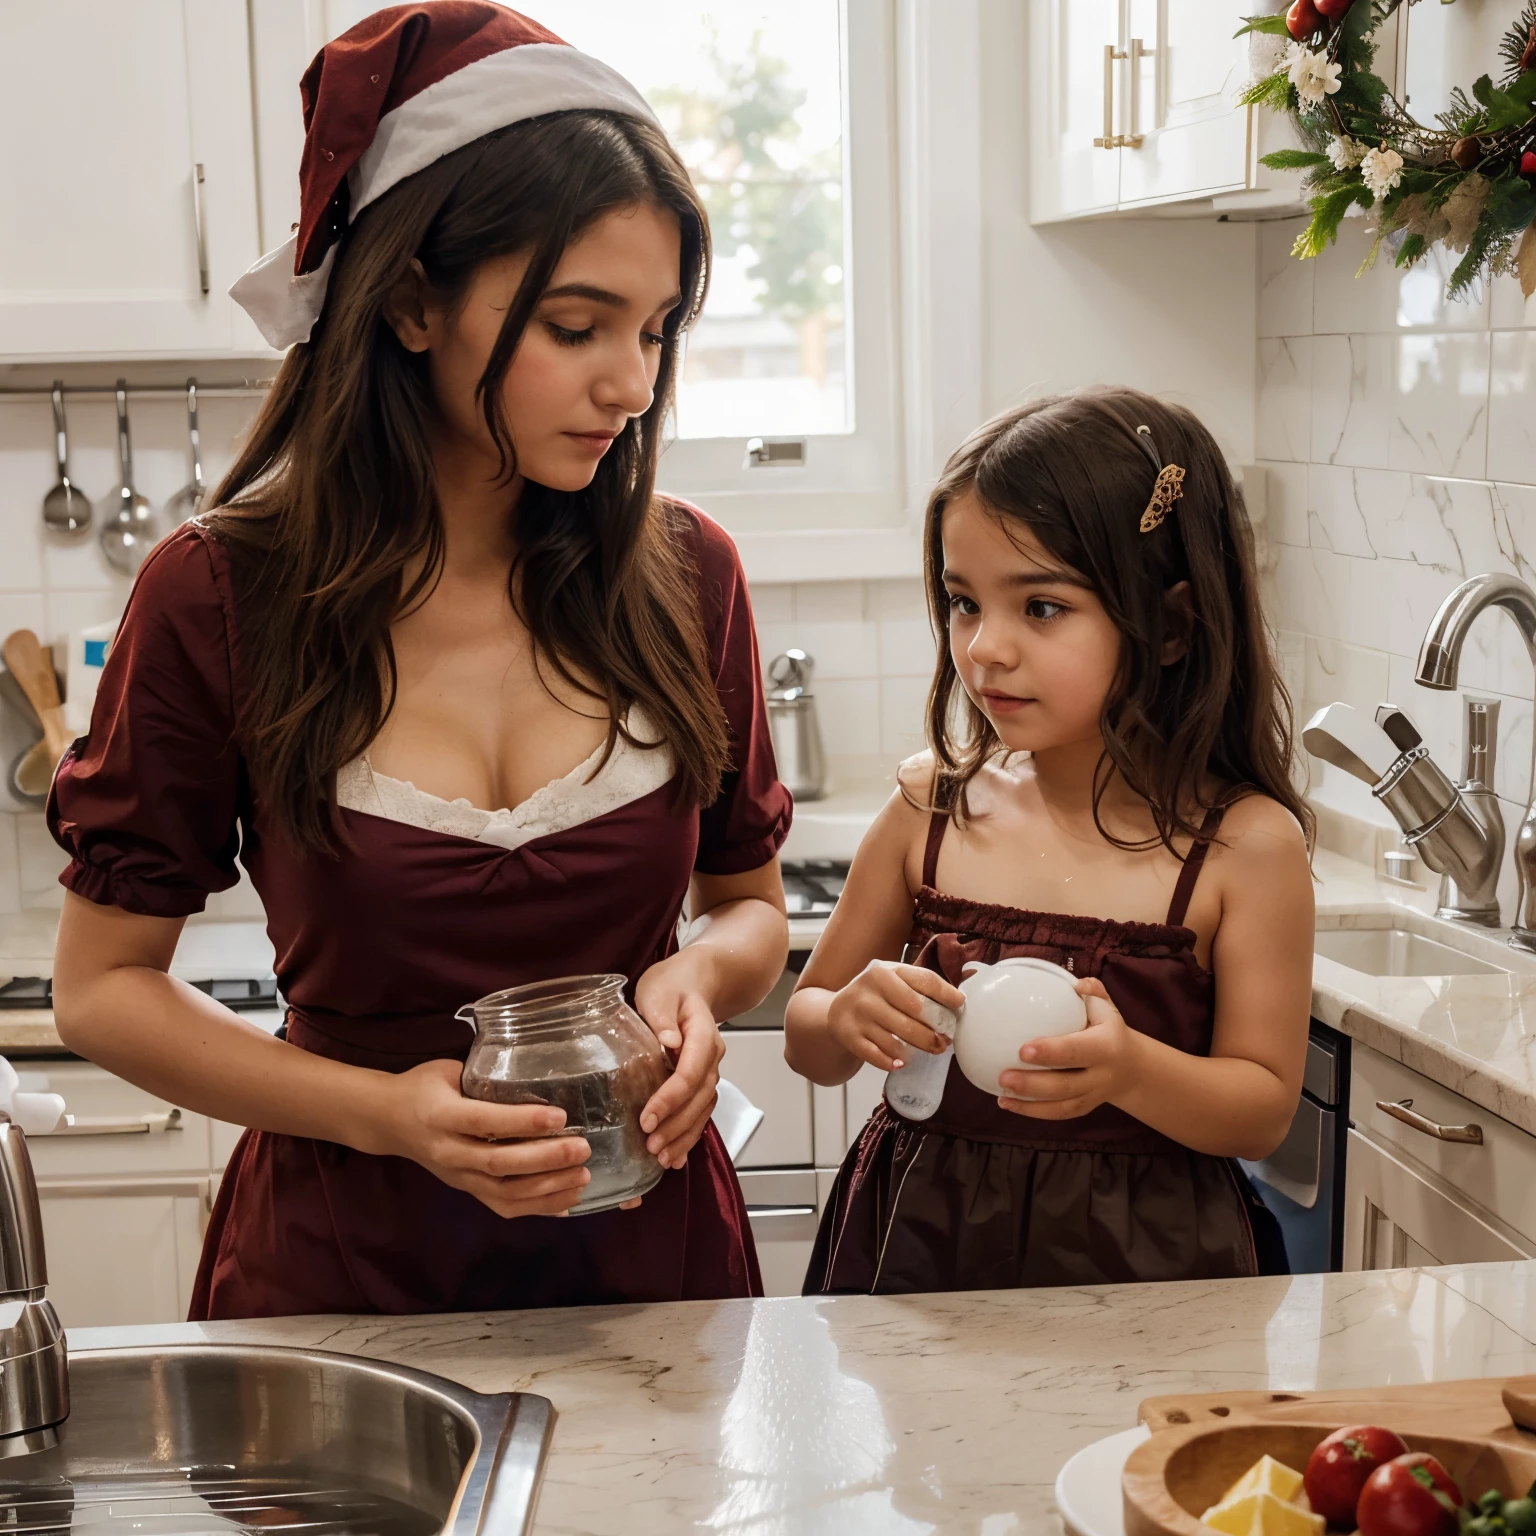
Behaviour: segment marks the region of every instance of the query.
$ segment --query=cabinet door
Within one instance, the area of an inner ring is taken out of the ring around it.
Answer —
[[[1030,13],[1031,219],[1038,224],[1112,210],[1120,200],[1121,150],[1109,143],[1123,130],[1126,88],[1120,0],[1032,0]]]
[[[48,1291],[66,1328],[127,1325],[181,1321],[186,1317],[200,1253],[207,1208],[207,1180],[158,1181],[135,1184],[105,1180],[41,1187],[40,1202],[47,1256]]]
[[[1494,1216],[1473,1206],[1429,1172],[1405,1157],[1390,1153],[1353,1129],[1348,1136],[1344,1234],[1345,1270],[1398,1268],[1417,1265],[1489,1262],[1530,1258],[1531,1250]]]
[[[784,1058],[785,1035],[783,1030],[748,1030],[729,1028],[724,1031],[726,1050],[721,1072],[763,1112],[765,1118],[737,1161],[738,1169],[809,1166],[813,1160],[811,1083],[793,1072]]]
[[[1130,0],[1126,69],[1128,83],[1119,195],[1121,206],[1161,202],[1244,189],[1248,182],[1251,109],[1240,107],[1237,99],[1247,84],[1249,39],[1232,36],[1253,5],[1232,0]]]
[[[0,141],[8,145],[0,170],[0,361],[75,357],[194,356],[263,349],[258,333],[228,297],[227,288],[259,254],[245,0],[47,0],[0,0]]]

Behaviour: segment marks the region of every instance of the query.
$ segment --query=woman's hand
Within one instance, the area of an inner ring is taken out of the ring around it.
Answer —
[[[1068,1035],[1042,1037],[1023,1046],[1019,1053],[1021,1060],[1037,1066],[1059,1069],[1051,1072],[1012,1070],[1002,1073],[999,1080],[1006,1093],[998,1102],[1003,1108],[1023,1116],[1040,1119],[1067,1119],[1082,1116],[1104,1103],[1112,1102],[1133,1086],[1136,1078],[1134,1055],[1137,1037],[1126,1024],[1097,977],[1078,980],[1075,991],[1085,1000],[1088,1021],[1085,1029]]]
[[[935,973],[923,967],[873,962],[833,996],[828,1009],[826,1028],[838,1045],[850,1054],[887,1072],[903,1065],[913,1050],[939,1054],[950,1042],[921,1021],[927,998],[956,1013],[964,1006],[964,996]]]
[[[562,1109],[533,1105],[503,1105],[464,1097],[460,1090],[461,1066],[457,1061],[433,1060],[390,1078],[385,1087],[385,1106],[379,1151],[412,1159],[449,1186],[468,1192],[502,1217],[564,1215],[579,1198],[592,1175],[583,1165],[590,1158],[590,1146],[582,1137],[554,1135],[566,1124]]]
[[[640,1124],[647,1137],[647,1147],[666,1169],[680,1167],[704,1131],[716,1103],[720,1063],[726,1050],[709,1001],[708,955],[701,947],[686,947],[646,970],[636,987],[636,1008],[666,1049],[675,1056],[673,1073],[642,1109]]]

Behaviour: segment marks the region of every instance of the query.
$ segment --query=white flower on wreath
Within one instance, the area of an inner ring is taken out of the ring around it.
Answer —
[[[1333,138],[1327,147],[1326,153],[1335,170],[1342,171],[1358,166],[1364,158],[1368,149],[1367,145],[1347,135],[1341,135]]]
[[[1315,106],[1340,89],[1341,66],[1336,62],[1328,60],[1323,53],[1310,51],[1298,45],[1294,54],[1288,56],[1287,75],[1304,105]]]
[[[1375,201],[1379,202],[1397,186],[1401,180],[1404,161],[1401,155],[1393,149],[1375,148],[1366,153],[1360,164],[1363,181]]]

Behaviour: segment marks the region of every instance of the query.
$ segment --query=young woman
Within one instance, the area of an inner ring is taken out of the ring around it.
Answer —
[[[165,540],[142,570],[109,661],[90,729],[60,766],[49,816],[71,856],[55,972],[56,1021],[68,1046],[187,1108],[251,1127],[233,1157],[210,1223],[192,1316],[485,1308],[757,1294],[761,1287],[740,1189],[710,1118],[722,1046],[715,1020],[760,1001],[782,968],[787,935],[776,857],[790,814],[769,747],[746,587],[730,541],[707,517],[652,493],[680,331],[699,309],[708,270],[707,222],[684,169],[630,86],[520,16],[481,0],[445,0],[380,12],[325,49],[305,78],[304,217],[289,255],[254,270],[237,291],[277,346],[297,340],[212,512]],[[556,1136],[560,1111],[469,1102],[457,1090],[469,1036],[454,1011],[494,989],[567,974],[618,971],[677,1065],[641,1118],[667,1174],[638,1207],[559,1222],[587,1181],[585,1140]],[[264,900],[289,1016],[276,1040],[167,974],[184,918],[237,880],[236,853]],[[686,897],[691,942],[674,938]]]
[[[814,1082],[840,1083],[867,1062],[883,1070],[946,1043],[920,1021],[925,998],[957,1009],[964,965],[1025,955],[1071,969],[1089,1013],[1083,1032],[1026,1046],[997,1099],[971,1086],[952,1061],[938,1113],[915,1123],[880,1105],[845,1162],[812,1259],[806,1291],[911,1291],[1235,1276],[1285,1268],[1279,1230],[1231,1159],[1263,1157],[1284,1138],[1299,1097],[1309,1015],[1313,915],[1304,808],[1291,784],[1290,717],[1260,614],[1249,529],[1216,444],[1189,413],[1125,389],[1044,400],[991,421],[953,455],[930,503],[926,535],[927,586],[935,624],[947,636],[929,706],[931,753],[904,766],[901,785],[861,846],[842,897],[788,1007],[788,1058]]]

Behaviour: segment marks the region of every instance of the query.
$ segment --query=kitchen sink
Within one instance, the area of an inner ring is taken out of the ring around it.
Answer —
[[[554,1414],[547,1399],[525,1394],[481,1395],[435,1376],[358,1357],[295,1349],[209,1345],[77,1352],[68,1357],[71,1410],[52,1447],[0,1459],[0,1530],[43,1536],[70,1531],[132,1531],[141,1536],[198,1536],[283,1529],[304,1536],[468,1536],[528,1532]]]
[[[1448,945],[1401,927],[1322,930],[1315,934],[1315,953],[1356,971],[1379,977],[1415,977],[1505,974],[1507,969],[1468,955]]]

